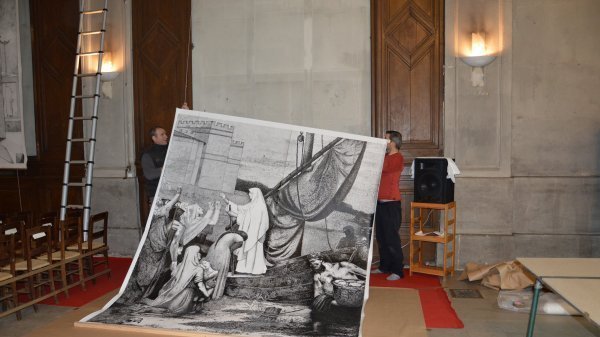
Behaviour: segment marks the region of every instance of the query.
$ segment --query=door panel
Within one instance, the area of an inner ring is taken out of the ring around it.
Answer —
[[[443,156],[443,132],[441,128],[443,99],[443,83],[444,17],[444,0],[372,0],[372,30],[373,42],[372,46],[373,74],[372,84],[373,88],[372,135],[382,137],[386,130],[397,130],[403,134],[403,145],[401,150],[405,158],[405,165],[409,167],[414,158],[420,156]],[[409,243],[410,203],[414,198],[413,182],[406,169],[399,186],[402,197],[402,224],[400,233],[403,244]],[[435,256],[434,246],[426,246],[425,260],[433,260]],[[429,230],[433,230],[439,221],[439,216],[433,214],[428,224]],[[408,244],[404,249],[405,261],[408,262],[409,250]]]
[[[188,57],[191,47],[189,43],[191,1],[187,0],[133,0],[132,6],[133,56],[134,86],[134,98],[136,142],[136,164],[140,185],[144,185],[140,161],[143,150],[152,144],[148,131],[153,127],[157,126],[164,127],[170,134],[176,108],[181,106],[187,99],[188,107],[192,107],[191,63]],[[141,212],[144,221],[148,213],[147,199],[144,188],[140,188]],[[188,83],[186,90],[186,70]]]

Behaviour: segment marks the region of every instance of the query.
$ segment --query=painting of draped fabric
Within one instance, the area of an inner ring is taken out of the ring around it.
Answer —
[[[385,148],[385,140],[334,132],[209,113],[178,109],[159,186],[145,232],[128,275],[118,295],[100,311],[83,319],[78,326],[101,328],[117,326],[121,329],[168,329],[191,335],[199,333],[245,336],[360,336],[362,310],[367,296],[372,224]]]
[[[0,169],[21,169],[26,168],[27,155],[26,157],[21,101],[20,64],[17,0],[0,0]]]

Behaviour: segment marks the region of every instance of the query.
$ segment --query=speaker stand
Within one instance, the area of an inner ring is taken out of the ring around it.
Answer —
[[[454,201],[446,204],[429,203],[411,202],[410,225],[410,276],[414,272],[435,275],[444,277],[449,274],[453,276],[455,269],[456,233],[456,204]],[[443,244],[443,261],[441,266],[437,266],[426,265],[423,259],[423,244]],[[440,225],[440,230],[432,232],[424,232],[425,221],[424,216],[427,210],[440,211],[443,215],[443,220]]]

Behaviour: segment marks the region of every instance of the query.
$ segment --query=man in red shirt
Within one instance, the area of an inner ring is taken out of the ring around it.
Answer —
[[[404,159],[399,150],[402,143],[402,135],[396,131],[386,131],[386,138],[388,142],[381,176],[375,220],[376,234],[379,250],[380,259],[379,268],[372,273],[391,273],[386,279],[393,281],[403,278],[403,255],[400,237],[398,232],[401,224],[401,199],[399,187],[399,182],[402,171],[404,167]]]

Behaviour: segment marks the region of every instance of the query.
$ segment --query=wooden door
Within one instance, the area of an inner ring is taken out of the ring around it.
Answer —
[[[31,0],[30,5],[35,113],[37,149],[37,156],[29,158],[27,170],[20,171],[18,178],[16,172],[2,172],[0,179],[0,199],[1,211],[6,212],[16,211],[20,209],[41,212],[59,209],[60,203],[64,157],[66,143],[67,127],[75,57],[79,15],[78,14],[78,0],[59,0],[55,1]],[[73,159],[83,159],[83,147],[73,147]],[[83,168],[72,170],[72,180],[82,179]],[[81,190],[72,190],[74,200],[81,199]],[[75,135],[79,137],[82,133],[82,127],[75,128]]]
[[[190,24],[191,0],[133,0],[132,5],[133,57],[136,146],[137,159],[136,164],[140,185],[144,185],[140,162],[142,150],[152,144],[148,131],[153,127],[158,126],[165,128],[170,134],[176,108],[181,107],[186,99],[188,106],[192,107]],[[142,219],[145,220],[148,210],[144,188],[140,188]]]
[[[372,135],[382,137],[386,130],[397,130],[403,134],[403,146],[401,150],[405,158],[405,164],[409,167],[415,157],[424,156],[443,156],[443,131],[442,127],[444,34],[444,0],[372,0],[372,72],[373,76],[372,83]],[[404,244],[408,242],[409,230],[410,203],[414,197],[413,181],[406,170],[400,182],[403,206],[403,216],[401,230],[401,239]],[[426,256],[432,258],[434,253],[432,248]],[[404,251],[408,262],[408,245]]]
[[[426,156],[439,155],[443,153],[441,123],[442,119],[443,85],[443,0],[374,0],[374,24],[375,36],[373,49],[374,71],[374,105],[372,129],[374,135],[381,137],[388,128],[402,132],[404,142],[403,152],[407,158],[411,159],[417,156]]]

